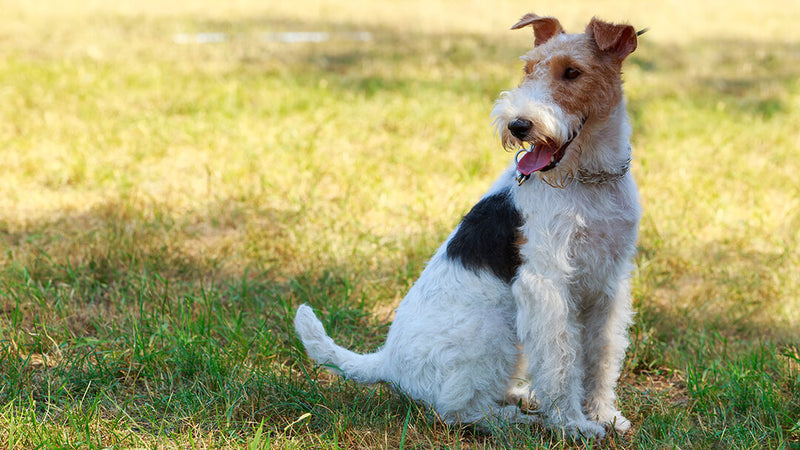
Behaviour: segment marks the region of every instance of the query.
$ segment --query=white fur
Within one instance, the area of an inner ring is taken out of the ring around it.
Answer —
[[[577,129],[580,123],[580,118],[567,115],[563,110],[553,99],[543,82],[525,82],[515,90],[502,92],[496,101],[492,112],[493,124],[497,132],[498,136],[502,136],[503,132],[510,121],[517,117],[525,117],[535,122],[538,128],[545,134],[552,137],[561,142],[566,141],[571,131]]]
[[[388,382],[417,400],[431,406],[446,423],[485,423],[497,419],[513,422],[542,422],[566,434],[602,437],[608,425],[624,433],[631,425],[615,407],[615,389],[627,345],[627,330],[632,318],[629,282],[640,214],[636,185],[630,173],[613,182],[598,184],[569,183],[564,189],[555,188],[535,176],[519,187],[514,179],[514,164],[498,178],[486,196],[508,189],[525,222],[520,229],[524,240],[519,249],[523,261],[510,284],[487,270],[472,271],[447,256],[447,245],[458,230],[440,247],[399,306],[384,346],[372,354],[360,355],[339,347],[328,337],[309,306],[301,305],[295,319],[295,327],[311,359],[359,382]],[[630,129],[623,100],[603,122],[588,122],[566,155],[576,147],[581,169],[613,171],[630,157],[629,137]],[[529,118],[553,138],[563,143],[581,120],[563,112],[557,103],[538,84],[525,84],[502,95],[494,107],[495,126],[502,127],[519,114]],[[514,376],[518,363],[530,384],[524,388],[524,404],[538,405],[532,415],[507,402],[510,387],[519,394],[519,380]]]

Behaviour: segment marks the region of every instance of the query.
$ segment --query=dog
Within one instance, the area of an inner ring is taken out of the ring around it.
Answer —
[[[628,328],[632,321],[630,283],[641,212],[636,184],[630,172],[630,127],[621,80],[622,61],[637,48],[637,32],[631,25],[610,23],[593,18],[582,33],[567,34],[556,18],[526,14],[511,29],[533,27],[534,48],[521,57],[525,74],[517,88],[501,93],[491,113],[504,148],[518,150],[514,161],[462,220],[427,265],[397,309],[384,346],[372,354],[357,354],[334,343],[308,305],[300,305],[293,324],[310,358],[341,376],[363,383],[386,382],[434,410],[444,423],[488,425],[494,421],[543,424],[563,436],[603,438],[608,427],[624,434],[632,425],[617,408],[615,390],[628,342]],[[516,372],[520,372],[528,382],[520,387]]]

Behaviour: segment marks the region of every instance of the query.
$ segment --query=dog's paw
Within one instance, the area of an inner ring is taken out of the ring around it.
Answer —
[[[621,411],[615,411],[607,417],[602,419],[600,423],[605,426],[614,428],[618,434],[623,435],[630,429],[632,425],[630,421],[622,415]]]
[[[561,431],[565,437],[579,439],[577,438],[595,439],[602,440],[605,436],[606,432],[604,427],[597,423],[587,420],[576,421],[571,421],[561,425]]]

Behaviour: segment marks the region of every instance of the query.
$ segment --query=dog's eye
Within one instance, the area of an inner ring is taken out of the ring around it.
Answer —
[[[581,75],[580,71],[574,68],[570,67],[566,68],[563,75],[565,79],[569,80],[573,80],[577,78],[577,77]]]

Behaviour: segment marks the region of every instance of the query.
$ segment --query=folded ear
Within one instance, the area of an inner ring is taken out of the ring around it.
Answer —
[[[535,39],[534,46],[538,46],[544,43],[557,34],[564,33],[564,31],[558,19],[551,17],[541,17],[531,13],[529,13],[522,17],[516,24],[511,27],[512,30],[522,28],[530,24],[533,28]]]
[[[601,51],[609,51],[615,54],[620,61],[624,59],[637,48],[637,33],[634,27],[630,25],[624,24],[619,25],[606,22],[593,18],[587,26],[586,33],[593,37]]]

